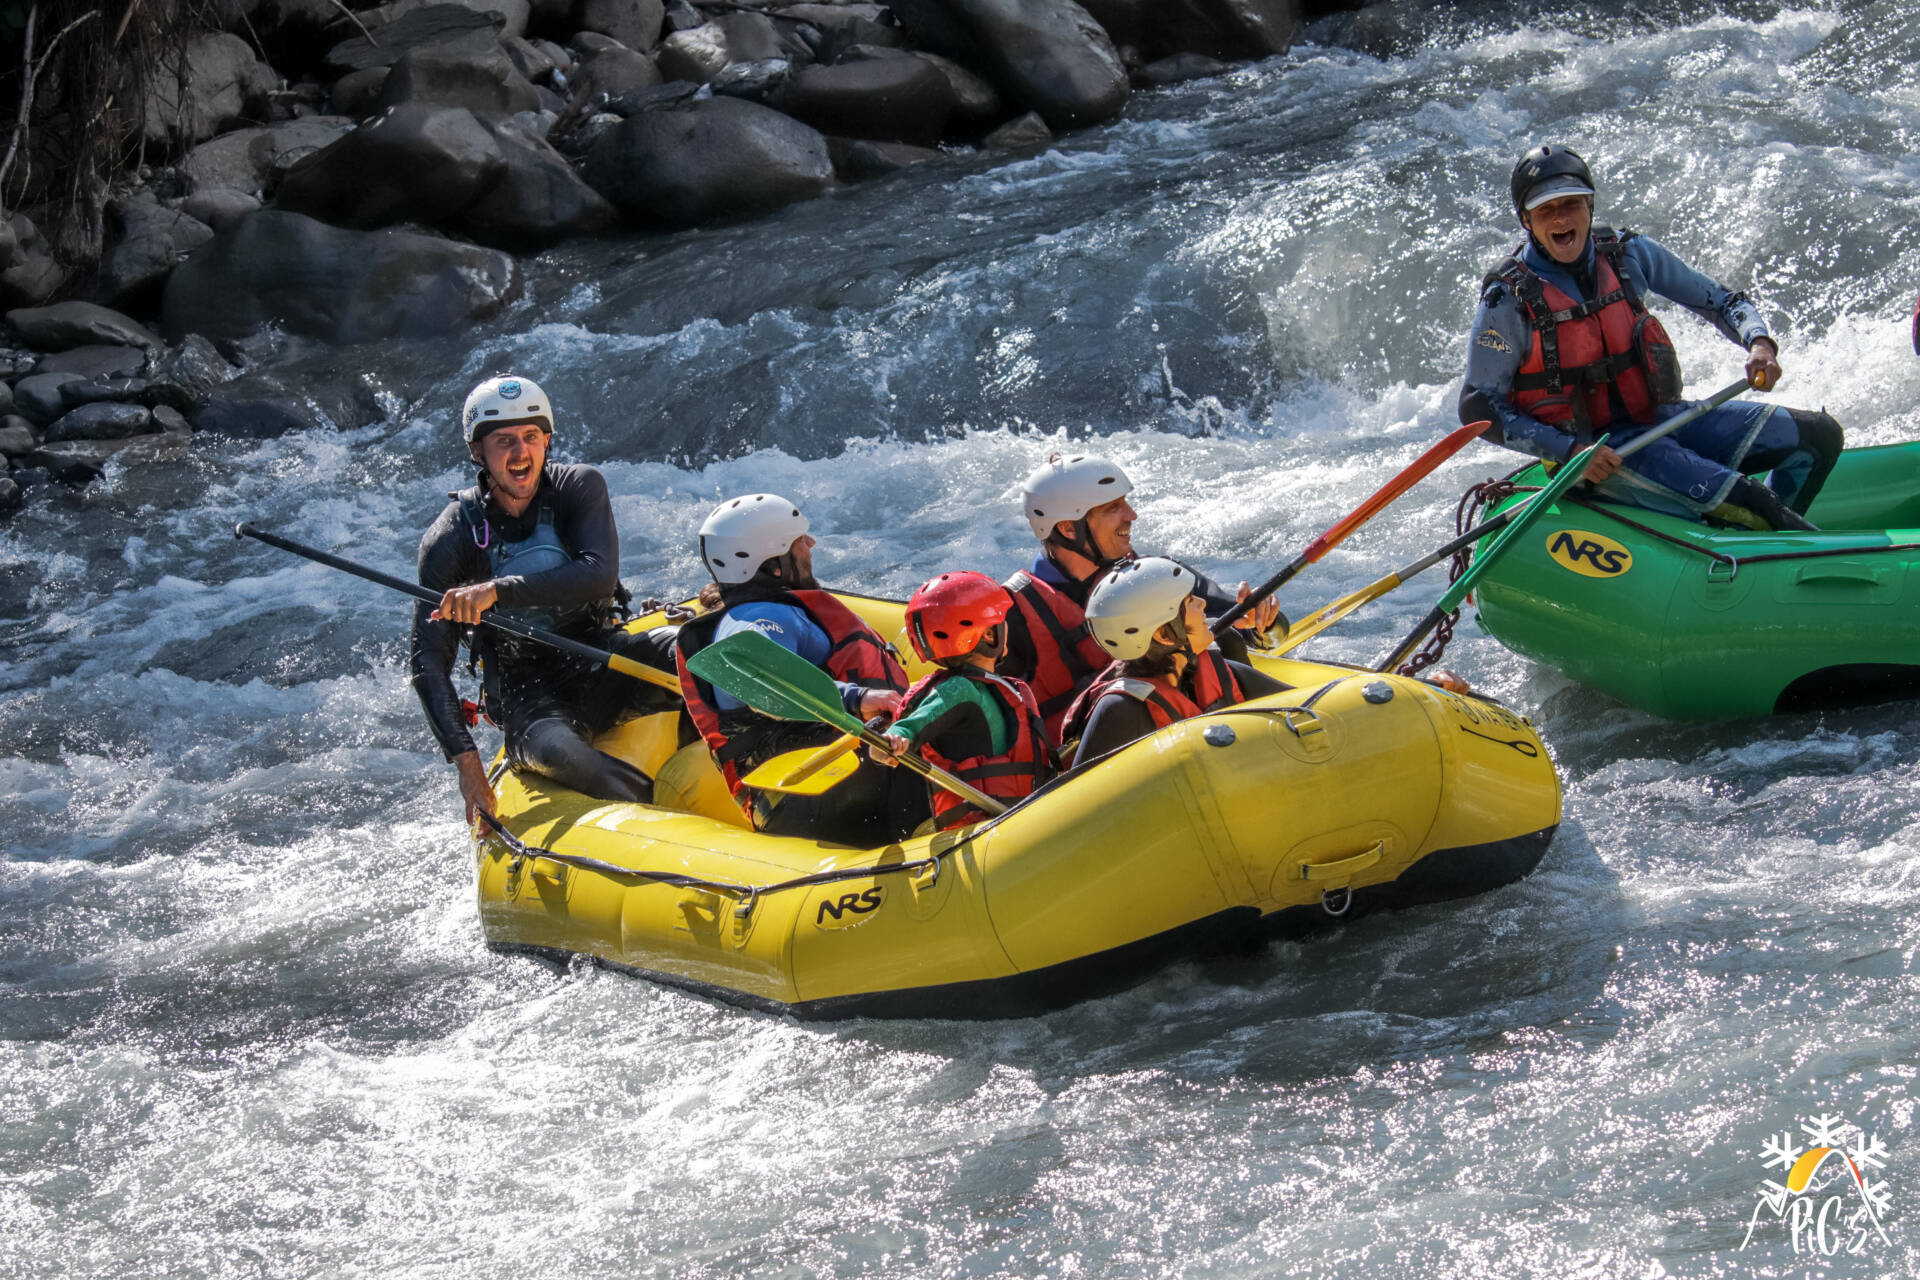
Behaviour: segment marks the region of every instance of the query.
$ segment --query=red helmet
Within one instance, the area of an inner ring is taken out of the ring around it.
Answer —
[[[1004,587],[983,573],[969,571],[942,573],[924,583],[910,598],[905,614],[908,636],[915,653],[924,661],[937,661],[971,654],[987,631],[1005,619],[1013,604]]]

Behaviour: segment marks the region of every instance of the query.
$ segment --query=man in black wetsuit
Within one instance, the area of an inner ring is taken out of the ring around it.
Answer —
[[[592,747],[591,739],[627,716],[674,706],[674,696],[653,686],[478,624],[488,609],[499,608],[526,622],[673,673],[673,628],[629,635],[617,626],[625,595],[618,578],[618,540],[604,479],[595,468],[578,464],[547,464],[553,419],[548,398],[533,381],[509,375],[487,379],[469,394],[462,415],[463,438],[480,472],[476,486],[455,495],[420,541],[417,572],[421,585],[443,593],[438,607],[416,604],[411,647],[412,683],[442,750],[455,766],[468,820],[494,809],[495,797],[465,718],[451,672],[464,637],[483,666],[482,706],[504,730],[507,761],[598,799],[650,802],[653,782],[636,767]]]

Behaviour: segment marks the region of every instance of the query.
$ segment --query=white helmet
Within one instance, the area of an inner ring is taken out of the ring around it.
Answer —
[[[1118,660],[1132,660],[1146,654],[1158,629],[1179,618],[1184,602],[1197,585],[1193,572],[1174,561],[1156,556],[1117,564],[1092,590],[1084,614],[1093,634],[1111,656]]]
[[[490,378],[475,386],[466,399],[462,414],[462,425],[465,442],[470,445],[496,426],[533,422],[538,423],[550,434],[555,428],[549,400],[543,390],[530,379],[508,374]]]
[[[1036,537],[1045,542],[1059,521],[1079,521],[1091,509],[1129,494],[1133,487],[1123,470],[1112,461],[1094,455],[1076,454],[1065,457],[1055,454],[1029,474],[1023,485],[1022,508]]]
[[[779,495],[761,493],[738,497],[722,503],[706,519],[698,531],[702,562],[719,584],[742,584],[752,579],[766,560],[785,554],[796,539],[808,532],[809,522],[793,504]]]

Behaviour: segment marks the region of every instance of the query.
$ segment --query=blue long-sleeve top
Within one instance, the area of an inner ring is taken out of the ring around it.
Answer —
[[[715,629],[714,641],[749,629],[756,630],[816,666],[824,668],[832,648],[830,637],[805,611],[795,606],[772,601],[744,601],[730,607]],[[836,682],[845,709],[858,718],[863,697],[871,690],[856,683]],[[724,712],[742,709],[746,705],[717,687],[714,691],[718,710]]]
[[[1521,412],[1510,400],[1514,379],[1531,348],[1532,336],[1517,295],[1501,280],[1485,286],[1472,327],[1465,380],[1459,400],[1462,423],[1491,419],[1502,443],[1521,452],[1547,460],[1567,460],[1580,445],[1574,434]],[[1770,333],[1752,300],[1691,268],[1649,236],[1624,237],[1622,272],[1628,285],[1641,295],[1656,294],[1685,306],[1745,348]],[[1587,301],[1593,293],[1582,281],[1593,280],[1596,249],[1590,237],[1581,270],[1552,261],[1530,238],[1519,256],[1525,266],[1571,297]]]

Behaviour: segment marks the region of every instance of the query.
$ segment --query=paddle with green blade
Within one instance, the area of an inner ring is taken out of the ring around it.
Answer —
[[[1479,524],[1433,552],[1333,602],[1295,622],[1270,655],[1282,656],[1362,607],[1428,569],[1503,528],[1531,504],[1530,498]],[[1634,439],[1616,452],[1623,460],[1738,395],[1749,386],[1744,380],[1725,386],[1708,398]],[[1584,466],[1574,473],[1583,474]]]
[[[1588,465],[1610,437],[1603,435],[1593,445],[1563,465],[1550,482],[1530,498],[1517,514],[1509,514],[1505,529],[1483,550],[1476,554],[1472,566],[1450,586],[1430,613],[1400,643],[1376,669],[1383,672],[1394,671],[1423,643],[1427,636],[1450,613],[1454,611],[1491,567],[1515,544],[1523,533],[1540,519],[1560,496],[1581,480]]]
[[[1316,539],[1291,562],[1217,619],[1212,626],[1215,639],[1223,635],[1243,616],[1277,591],[1300,572],[1323,557],[1379,512],[1489,427],[1491,421],[1480,421],[1457,429],[1431,447],[1354,510]]]
[[[785,720],[818,721],[838,729],[877,751],[890,751],[884,738],[844,710],[838,686],[826,672],[756,630],[745,630],[726,637],[700,650],[686,664],[693,674],[769,716]],[[993,817],[1005,812],[1005,805],[909,751],[896,759],[898,763]]]

